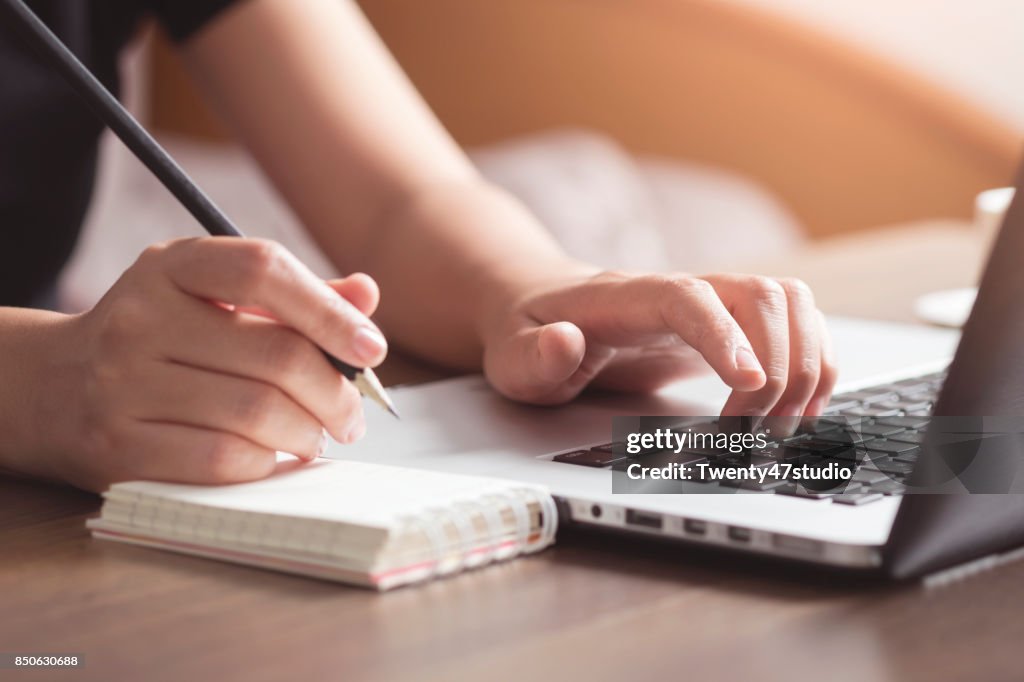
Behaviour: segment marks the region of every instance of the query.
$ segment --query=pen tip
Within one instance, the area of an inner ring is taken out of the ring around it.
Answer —
[[[369,398],[382,407],[397,419],[401,419],[392,401],[372,370],[368,368],[358,372],[354,381],[361,394]]]

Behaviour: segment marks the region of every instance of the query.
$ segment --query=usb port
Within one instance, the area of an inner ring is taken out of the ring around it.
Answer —
[[[778,534],[773,537],[773,544],[778,548],[793,553],[797,553],[809,555],[820,555],[824,553],[824,545],[822,542],[798,537]]]
[[[626,514],[626,524],[656,529],[661,530],[663,523],[662,515],[653,513],[639,511],[631,509],[627,509]]]
[[[741,527],[730,526],[728,529],[728,537],[732,540],[745,543],[750,541],[751,537],[751,533],[750,529]]]
[[[694,535],[705,535],[707,531],[707,524],[703,521],[692,519],[688,519],[684,521],[684,530],[688,533]]]

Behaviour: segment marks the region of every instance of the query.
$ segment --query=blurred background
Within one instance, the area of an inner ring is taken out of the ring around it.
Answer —
[[[1024,46],[1024,4],[1016,0],[889,0],[884,4],[845,0],[362,0],[364,10],[435,111],[487,176],[521,197],[572,253],[606,266],[660,270],[775,269],[846,267],[819,249],[833,244],[868,259],[922,257],[945,240],[982,254],[986,236],[974,224],[975,196],[984,189],[1011,184],[1024,138]],[[127,99],[175,155],[245,231],[282,240],[323,275],[333,272],[245,153],[199,101],[162,36],[150,28],[139,40],[124,63]],[[199,232],[191,219],[120,146],[106,139],[99,190],[82,242],[62,285],[64,298],[73,309],[91,305],[148,243]]]

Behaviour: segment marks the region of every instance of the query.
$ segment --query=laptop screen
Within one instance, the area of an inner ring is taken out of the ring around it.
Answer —
[[[940,443],[934,431],[937,420],[969,428],[974,433],[982,433],[986,418],[1011,417],[1013,423],[1024,421],[1024,168],[1020,170],[1016,185],[1017,191],[992,249],[979,288],[978,295],[934,410],[932,425],[913,476],[918,481],[941,477],[939,467],[949,471],[949,438]],[[1004,484],[1006,492],[999,494],[919,494],[904,496],[883,555],[886,570],[895,577],[915,576],[1024,543],[1024,495],[1008,492],[1019,486],[1018,473],[1024,460],[1024,441],[1019,433],[986,440],[983,448],[975,445],[970,452],[971,476],[976,476],[986,492]]]

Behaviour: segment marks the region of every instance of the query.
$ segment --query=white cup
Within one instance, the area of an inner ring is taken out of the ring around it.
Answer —
[[[984,236],[988,240],[994,239],[1001,225],[1014,196],[1015,189],[1010,187],[986,190],[978,194],[975,201],[974,225]]]

